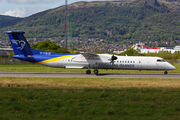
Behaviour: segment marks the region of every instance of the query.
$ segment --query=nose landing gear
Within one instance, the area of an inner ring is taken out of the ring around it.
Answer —
[[[169,73],[166,71],[163,73],[166,75]]]

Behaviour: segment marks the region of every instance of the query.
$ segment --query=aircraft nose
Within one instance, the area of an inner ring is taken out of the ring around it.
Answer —
[[[173,65],[172,68],[174,71],[176,69]]]
[[[171,70],[175,70],[176,69],[173,65],[169,64],[168,65],[168,69]]]

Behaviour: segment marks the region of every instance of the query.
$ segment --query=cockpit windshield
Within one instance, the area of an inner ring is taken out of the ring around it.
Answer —
[[[157,62],[167,62],[163,59],[157,59]]]

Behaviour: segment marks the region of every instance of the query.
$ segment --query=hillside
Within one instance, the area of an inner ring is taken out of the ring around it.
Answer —
[[[130,1],[124,2],[120,1],[108,2],[79,2],[69,5],[69,12],[72,16],[73,36],[76,37],[93,37],[104,38],[113,41],[119,41],[125,44],[130,41],[132,42],[143,41],[155,41],[159,42],[166,41],[175,41],[173,44],[177,44],[175,40],[180,40],[180,4],[179,0],[136,0],[134,1]],[[4,32],[6,30],[22,30],[26,32],[26,37],[31,38],[37,37],[35,38],[60,37],[64,37],[64,23],[65,19],[64,14],[64,6],[60,6],[60,7],[42,12],[23,19],[22,21],[17,24],[13,26],[0,29],[1,37],[4,39],[8,39]]]
[[[14,17],[4,15],[0,15],[0,28],[7,27],[8,26],[12,26],[16,24],[22,20],[22,18]]]

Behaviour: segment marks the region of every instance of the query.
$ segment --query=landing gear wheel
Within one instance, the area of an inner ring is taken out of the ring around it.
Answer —
[[[87,74],[91,74],[91,70],[87,70],[86,73]]]
[[[167,72],[166,70],[164,73],[165,75],[169,73]]]
[[[96,74],[98,74],[98,70],[94,70],[94,74],[98,75]]]

